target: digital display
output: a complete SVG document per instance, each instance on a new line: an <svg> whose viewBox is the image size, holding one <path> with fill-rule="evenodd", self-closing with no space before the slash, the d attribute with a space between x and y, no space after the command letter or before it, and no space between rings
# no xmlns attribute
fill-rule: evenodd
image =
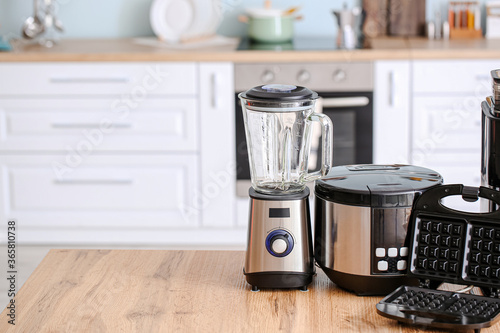
<svg viewBox="0 0 500 333"><path fill-rule="evenodd" d="M289 218L290 216L290 208L269 208L269 218Z"/></svg>

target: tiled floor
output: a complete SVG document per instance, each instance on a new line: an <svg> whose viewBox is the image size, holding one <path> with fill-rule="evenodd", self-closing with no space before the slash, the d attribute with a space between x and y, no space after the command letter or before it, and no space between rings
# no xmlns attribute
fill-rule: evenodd
<svg viewBox="0 0 500 333"><path fill-rule="evenodd" d="M171 248L167 246L81 246L69 246L18 246L16 250L16 259L17 273L16 290L19 291L22 286L34 270L49 251L50 249L57 248L77 248L100 249L155 249L159 250L180 249L179 247ZM7 249L5 244L0 245L0 272L5 273L0 276L0 308L3 309L8 303L9 299L8 294L9 285L7 270ZM235 248L229 247L199 247L187 246L181 249L191 250L201 249L212 250L244 250L244 248L239 247Z"/></svg>

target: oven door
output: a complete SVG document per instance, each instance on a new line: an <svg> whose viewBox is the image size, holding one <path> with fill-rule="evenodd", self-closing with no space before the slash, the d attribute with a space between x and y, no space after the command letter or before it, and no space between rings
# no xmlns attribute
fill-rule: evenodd
<svg viewBox="0 0 500 333"><path fill-rule="evenodd" d="M316 112L321 112L329 116L333 123L333 165L366 164L372 163L373 157L373 92L318 92L320 98L317 102ZM244 126L242 111L240 101L236 94L235 102L236 136L237 187L237 196L247 197L250 185L250 174ZM309 169L312 171L320 169L321 161L321 128L313 128L313 137L309 162Z"/></svg>

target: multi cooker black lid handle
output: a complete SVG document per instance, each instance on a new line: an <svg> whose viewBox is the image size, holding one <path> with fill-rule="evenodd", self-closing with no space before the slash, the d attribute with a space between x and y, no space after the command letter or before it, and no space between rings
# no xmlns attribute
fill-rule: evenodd
<svg viewBox="0 0 500 333"><path fill-rule="evenodd" d="M445 197L458 195L462 196L462 199L469 202L474 202L481 198L487 199L495 203L500 206L500 192L486 187L471 187L460 184L454 184L450 185L442 185L434 187L426 191L424 195L419 197L416 201L413 209L417 211L427 211L447 214L452 213L458 212L445 206L440 202ZM460 212L461 214L471 216L477 216L478 214L484 217L488 217L500 219L500 211L492 211L494 212L477 213Z"/></svg>

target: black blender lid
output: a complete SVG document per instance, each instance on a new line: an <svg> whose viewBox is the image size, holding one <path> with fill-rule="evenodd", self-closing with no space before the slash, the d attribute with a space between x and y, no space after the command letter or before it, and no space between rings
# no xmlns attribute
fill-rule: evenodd
<svg viewBox="0 0 500 333"><path fill-rule="evenodd" d="M270 84L266 85L263 85L252 88L241 94L242 98L258 100L289 101L296 101L306 99L314 99L318 98L318 94L315 92L305 87L292 85L280 84Z"/></svg>
<svg viewBox="0 0 500 333"><path fill-rule="evenodd" d="M316 182L315 191L317 196L326 200L349 205L380 207L411 207L415 193L419 193L431 187L443 183L441 175L430 169L416 166L406 165L368 165L356 165L340 166L332 168L326 176Z"/></svg>

